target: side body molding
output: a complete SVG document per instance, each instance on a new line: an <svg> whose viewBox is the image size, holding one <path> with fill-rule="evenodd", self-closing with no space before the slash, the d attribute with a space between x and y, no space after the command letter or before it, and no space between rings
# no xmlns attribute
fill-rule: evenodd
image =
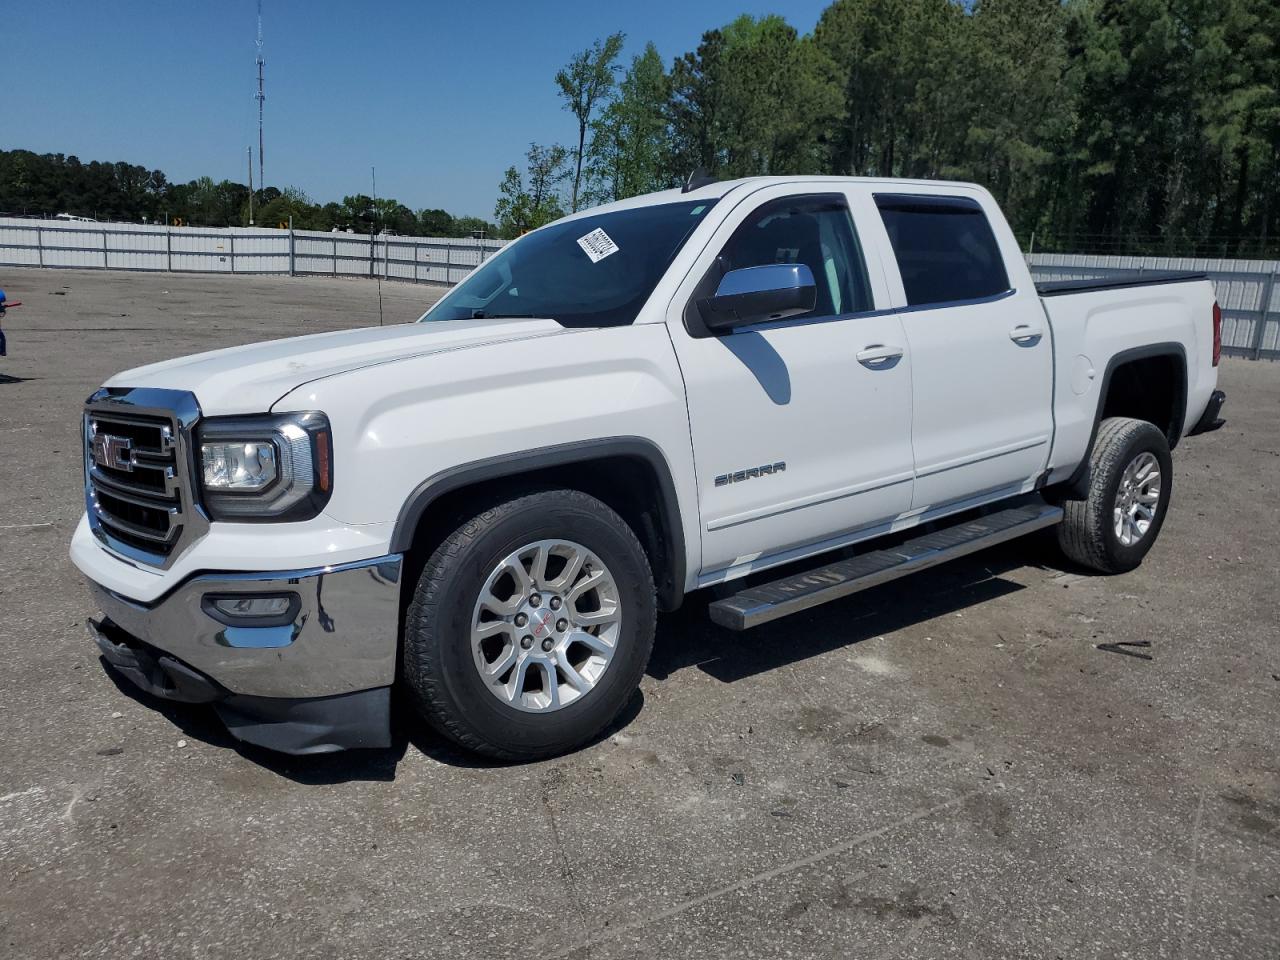
<svg viewBox="0 0 1280 960"><path fill-rule="evenodd" d="M630 436L580 441L508 454L459 465L443 470L420 483L401 506L392 537L392 551L408 551L422 519L433 503L446 494L479 483L539 470L613 458L622 458L643 461L657 478L660 513L658 531L670 555L665 573L659 576L657 586L659 605L662 610L676 609L683 598L687 558L680 509L670 467L659 447L649 439ZM643 530L636 534L643 540Z"/></svg>

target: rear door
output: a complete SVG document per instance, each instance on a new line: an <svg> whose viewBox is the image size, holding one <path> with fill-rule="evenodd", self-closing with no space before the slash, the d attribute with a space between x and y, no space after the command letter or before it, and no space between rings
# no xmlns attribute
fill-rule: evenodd
<svg viewBox="0 0 1280 960"><path fill-rule="evenodd" d="M887 310L889 295L878 251L861 241L863 226L875 226L877 214L868 196L815 184L812 193L796 195L794 186L761 188L734 207L681 285L669 308L668 323L686 386L703 530L703 582L711 582L799 555L855 531L887 524L909 508L911 496L911 365L899 316ZM698 299L712 294L726 271L770 263L803 263L810 267L818 290L816 310L804 316L762 323L717 336L701 326Z"/></svg>
<svg viewBox="0 0 1280 960"><path fill-rule="evenodd" d="M1016 290L1009 276L1028 278L1027 270L1006 270L1006 263L1022 256L1002 217L989 217L981 200L958 190L951 194L915 195L877 191L873 197L894 255L889 270L911 359L913 420L911 432L916 476L911 510L915 513L1030 490L1047 463L1052 431L1052 344L1040 299L1029 281Z"/></svg>

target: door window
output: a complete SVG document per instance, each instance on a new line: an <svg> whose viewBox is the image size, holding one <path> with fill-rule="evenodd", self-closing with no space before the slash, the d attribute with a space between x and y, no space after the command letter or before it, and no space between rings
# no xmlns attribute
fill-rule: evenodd
<svg viewBox="0 0 1280 960"><path fill-rule="evenodd" d="M899 268L909 305L913 306L980 299L1006 292L1010 286L1002 255L984 212L976 201L961 197L931 197L876 194L875 200L886 228Z"/></svg>
<svg viewBox="0 0 1280 960"><path fill-rule="evenodd" d="M739 226L718 257L716 268L712 270L712 291L724 274L731 270L778 263L802 263L810 268L816 284L816 309L801 317L818 318L868 311L874 306L862 253L848 208L843 198L835 195L819 195L781 198L764 204Z"/></svg>

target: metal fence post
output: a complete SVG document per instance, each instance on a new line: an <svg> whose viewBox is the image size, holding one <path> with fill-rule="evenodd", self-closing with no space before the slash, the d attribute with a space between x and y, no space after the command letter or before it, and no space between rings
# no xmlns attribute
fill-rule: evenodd
<svg viewBox="0 0 1280 960"><path fill-rule="evenodd" d="M336 236L333 240L333 251L332 264L333 268L332 272L335 277L337 274L338 252L337 254L338 246L338 242Z"/></svg>
<svg viewBox="0 0 1280 960"><path fill-rule="evenodd" d="M235 234L230 231L229 238L230 272L234 274L235 272Z"/></svg>
<svg viewBox="0 0 1280 960"><path fill-rule="evenodd" d="M38 265L42 267L44 266L43 246L42 237L42 228L38 223L36 227L38 255Z"/></svg>
<svg viewBox="0 0 1280 960"><path fill-rule="evenodd" d="M173 269L172 260L172 249L171 245L172 229L170 225L166 224L166 250L167 270L171 273Z"/></svg>
<svg viewBox="0 0 1280 960"><path fill-rule="evenodd" d="M103 268L105 269L109 267L107 232L105 228L102 231L103 257Z"/></svg>
<svg viewBox="0 0 1280 960"><path fill-rule="evenodd" d="M1259 316L1252 346L1252 360L1260 360L1266 329L1270 304L1275 286L1277 272L1274 268L1264 285L1259 310Z"/></svg>
<svg viewBox="0 0 1280 960"><path fill-rule="evenodd" d="M293 216L290 214L289 221L288 246L288 268L290 277L295 275L295 237L293 225Z"/></svg>

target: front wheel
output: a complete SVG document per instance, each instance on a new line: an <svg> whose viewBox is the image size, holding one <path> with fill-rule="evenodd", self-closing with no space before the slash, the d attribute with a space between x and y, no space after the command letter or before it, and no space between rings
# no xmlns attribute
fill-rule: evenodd
<svg viewBox="0 0 1280 960"><path fill-rule="evenodd" d="M406 614L403 660L405 680L422 714L436 729L463 747L499 759L532 760L565 752L591 739L613 721L637 688L652 648L656 617L655 587L646 555L628 524L604 503L579 491L553 490L500 503L466 520L442 542L425 564Z"/></svg>
<svg viewBox="0 0 1280 960"><path fill-rule="evenodd" d="M1057 531L1060 548L1069 558L1082 565L1104 573L1122 573L1136 568L1151 548L1161 528L1169 505L1172 485L1172 460L1166 436L1153 423L1129 418L1108 418L1101 423L1090 457L1090 483L1086 499L1063 503L1065 516Z"/></svg>

